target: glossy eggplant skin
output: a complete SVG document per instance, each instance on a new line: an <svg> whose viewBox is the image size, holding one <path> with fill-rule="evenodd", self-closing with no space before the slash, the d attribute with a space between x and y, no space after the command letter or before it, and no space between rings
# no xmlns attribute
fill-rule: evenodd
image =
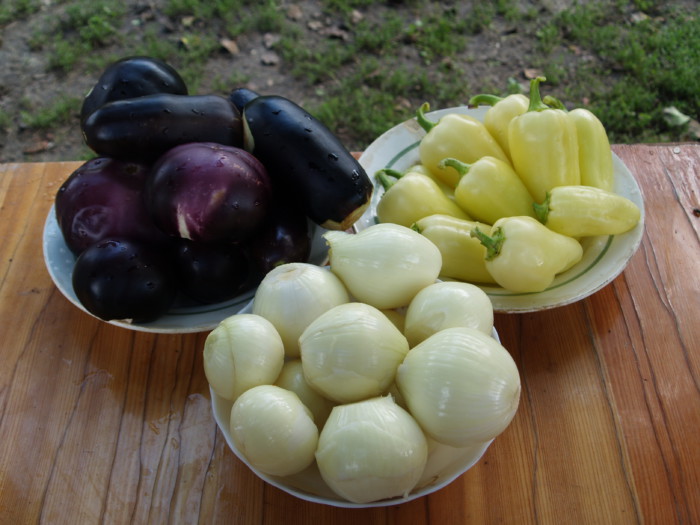
<svg viewBox="0 0 700 525"><path fill-rule="evenodd" d="M73 269L72 282L75 293L83 306L95 316L106 321L113 320L131 319L136 323L144 323L153 321L165 314L174 303L177 296L177 278L170 261L172 257L160 246L124 238L115 237L105 239L91 246L80 254Z"/></svg>
<svg viewBox="0 0 700 525"><path fill-rule="evenodd" d="M309 218L326 229L346 230L360 217L369 204L373 188L372 184L364 169L335 135L321 122L291 100L275 95L266 95L254 98L245 105L243 113L244 147L263 162L274 183L282 186L290 197L300 204Z"/></svg>
<svg viewBox="0 0 700 525"><path fill-rule="evenodd" d="M271 180L263 164L244 149L215 143L194 142L181 145L171 149L154 164L144 185L143 195L146 208L157 226L171 236L184 238L197 242L242 242L253 236L261 226L268 212L273 192Z"/></svg>
<svg viewBox="0 0 700 525"><path fill-rule="evenodd" d="M250 242L250 251L254 267L264 276L276 266L294 262L307 262L310 256L312 241L312 234L309 222L304 213L296 206L281 198L277 198L273 203L264 223L260 229Z"/></svg>
<svg viewBox="0 0 700 525"><path fill-rule="evenodd" d="M246 104L255 98L256 98L260 95L256 92L247 88L235 88L229 95L229 99L236 107L242 113Z"/></svg>
<svg viewBox="0 0 700 525"><path fill-rule="evenodd" d="M148 212L143 199L142 194L150 169L150 165L116 160L109 158L98 157L85 162L74 171L60 186L55 196L55 208L56 218L67 246L74 254L78 255L91 245L108 237L121 236L154 244L165 244L169 237L155 225Z"/></svg>
<svg viewBox="0 0 700 525"><path fill-rule="evenodd" d="M128 160L151 162L177 145L194 142L211 142L238 147L242 146L242 124L240 112L227 98L216 95L191 95L156 94L109 102L93 112L84 123L83 133L86 144L99 155Z"/></svg>
<svg viewBox="0 0 700 525"><path fill-rule="evenodd" d="M252 275L252 269L250 259L246 249L243 245L231 243L197 243L184 239L179 242L176 252L175 264L178 271L178 280L180 291L197 302L205 304L211 304L228 300L243 292Z"/></svg>
<svg viewBox="0 0 700 525"><path fill-rule="evenodd" d="M83 101L80 117L81 125L90 114L108 102L139 97L152 94L167 93L182 95L188 95L188 89L185 82L179 74L173 67L161 60L146 56L131 56L120 59L111 64L105 69Z"/></svg>

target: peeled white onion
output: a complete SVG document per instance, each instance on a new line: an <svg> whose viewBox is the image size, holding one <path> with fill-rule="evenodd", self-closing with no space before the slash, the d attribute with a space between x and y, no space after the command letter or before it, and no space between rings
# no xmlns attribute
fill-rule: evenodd
<svg viewBox="0 0 700 525"><path fill-rule="evenodd" d="M458 327L463 326L477 329L488 335L492 333L494 318L493 306L489 297L481 288L469 283L452 281L431 284L418 292L409 305L406 312L404 328L404 334L412 347L416 345L435 333L445 328Z"/></svg>
<svg viewBox="0 0 700 525"><path fill-rule="evenodd" d="M395 325L378 309L364 303L352 302L334 307L320 316L308 326L299 339L304 376L309 385L324 396L339 403L348 403L383 394L394 380L397 368L408 351L408 341Z"/></svg>
<svg viewBox="0 0 700 525"><path fill-rule="evenodd" d="M275 385L295 393L314 416L314 421L318 428L322 428L335 403L319 394L317 391L310 387L303 374L303 367L300 359L294 359L286 361L275 383Z"/></svg>
<svg viewBox="0 0 700 525"><path fill-rule="evenodd" d="M509 425L518 408L521 384L517 367L510 354L499 342L476 329L461 327L441 330L410 350L397 372L396 383L411 413L427 434L438 442L455 447L463 447L493 439Z"/></svg>
<svg viewBox="0 0 700 525"><path fill-rule="evenodd" d="M345 499L357 503L367 503L387 498L407 496L419 481L426 464L428 447L425 436L416 422L409 413L394 403L390 396L386 396L334 407L319 437L316 461L322 477L332 490Z"/></svg>
<svg viewBox="0 0 700 525"><path fill-rule="evenodd" d="M266 474L278 476L287 476L300 472L312 464L318 441L318 430L312 419L312 415L295 393L273 385L262 385L248 390L239 397L232 406L230 420L230 431L233 442L242 455L253 467Z"/></svg>
<svg viewBox="0 0 700 525"><path fill-rule="evenodd" d="M266 274L257 289L252 308L252 313L265 317L275 326L283 341L286 355L290 357L299 357L298 338L311 321L330 308L349 301L348 292L339 278L327 269L307 263L288 263L276 267Z"/></svg>
<svg viewBox="0 0 700 525"><path fill-rule="evenodd" d="M406 306L419 290L434 282L440 273L442 262L441 254L438 248L424 236L409 228L391 223L374 224L356 234L352 234L342 231L328 231L323 236L329 246L329 260L331 271L340 277L352 296L358 300L381 309L392 309Z"/></svg>
<svg viewBox="0 0 700 525"><path fill-rule="evenodd" d="M274 383L280 372L284 363L284 350L282 341L275 327L263 317L252 314L238 314L224 319L206 338L203 351L203 363L205 375L211 387L220 397L232 401L248 389L258 385Z"/></svg>

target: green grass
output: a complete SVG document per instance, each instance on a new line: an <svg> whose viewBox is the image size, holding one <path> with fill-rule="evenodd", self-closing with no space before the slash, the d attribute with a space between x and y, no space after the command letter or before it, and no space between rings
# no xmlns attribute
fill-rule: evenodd
<svg viewBox="0 0 700 525"><path fill-rule="evenodd" d="M287 18L286 5L272 0L170 0L162 15L168 17L179 31L165 36L156 21L145 21L139 27L141 37L125 41L122 29L129 24L141 24L122 5L108 0L62 0L63 14L30 40L30 48L49 52L48 68L59 77L77 69L94 78L110 62L129 53L155 56L174 64L194 93L204 89L200 82L207 61L221 54L220 38L258 38L267 31L281 36L273 50L281 57L280 69L308 88L307 109L333 129L339 130L352 149L362 148L388 128L413 115L420 103L428 100L433 108L460 104L477 92L493 92L502 95L519 90L526 79L512 79L498 87L488 78L465 81L469 68L498 62L498 57L487 64L469 50L472 37L501 26L533 39L536 45L526 60L529 67L541 70L547 78L542 91L556 96L572 107L586 105L602 119L614 143L686 139L684 126L669 126L663 110L672 107L696 120L700 112L700 22L697 11L679 12L675 3L658 0L591 0L545 18L535 5L524 10L516 0L495 0L471 3L416 0L373 2L366 0L324 0L321 16L339 23L348 38L329 38ZM79 99L60 96L38 110L22 109L22 121L29 127L43 127L60 124L78 111ZM42 4L37 0L19 0L0 7L0 26L36 13ZM207 87L225 94L231 87L251 79L235 70L218 72L206 80ZM372 15L353 21L353 10L381 15L376 23ZM594 59L570 61L573 52ZM309 46L299 45L299 36L312 40Z"/></svg>
<svg viewBox="0 0 700 525"><path fill-rule="evenodd" d="M81 98L62 94L47 105L43 107L37 108L31 107L30 103L22 100L20 115L24 125L29 128L36 129L48 129L74 120L75 116L75 110L81 102Z"/></svg>
<svg viewBox="0 0 700 525"><path fill-rule="evenodd" d="M21 19L37 12L40 8L40 0L8 0L2 2L0 5L0 26L7 24L13 21Z"/></svg>
<svg viewBox="0 0 700 525"><path fill-rule="evenodd" d="M592 69L582 67L574 73L569 94L575 100L590 99L590 107L604 122L612 141L627 142L683 139L685 129L668 127L663 115L664 109L673 106L685 114L697 118L700 113L700 90L697 86L697 80L700 76L700 20L698 11L689 15L673 10L664 10L662 2L636 0L637 7L648 10L649 14L641 17L635 22L620 26L612 22L619 17L623 3L616 7L602 2L579 7L564 12L552 21L546 30L547 34L557 32L562 45L579 45L601 58L600 65Z"/></svg>

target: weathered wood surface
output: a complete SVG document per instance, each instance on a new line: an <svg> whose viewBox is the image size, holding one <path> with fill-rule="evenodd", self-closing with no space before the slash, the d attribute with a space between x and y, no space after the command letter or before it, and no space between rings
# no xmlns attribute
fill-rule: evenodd
<svg viewBox="0 0 700 525"><path fill-rule="evenodd" d="M494 523L651 524L700 523L700 247L700 144L613 146L639 183L645 199L646 221L642 245L624 272L603 290L576 304L538 313L497 315L495 327L520 368L524 390L517 418L474 468L440 491L401 506L350 511L301 501L257 479L228 449L213 420L201 356L205 334L159 335L128 331L93 319L70 304L54 286L44 266L41 243L43 225L57 188L78 163L0 164L0 524L176 523L299 524L451 524Z"/></svg>

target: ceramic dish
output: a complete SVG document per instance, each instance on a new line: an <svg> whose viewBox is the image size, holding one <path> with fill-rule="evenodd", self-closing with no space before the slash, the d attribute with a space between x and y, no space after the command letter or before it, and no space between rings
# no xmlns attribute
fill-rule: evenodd
<svg viewBox="0 0 700 525"><path fill-rule="evenodd" d="M284 477L270 476L259 471L249 463L234 444L230 432L229 425L232 402L220 397L210 387L213 414L217 424L232 452L254 473L262 480L294 496L307 501L345 508L358 508L392 506L410 501L434 492L449 484L476 464L486 452L493 440L463 448L455 448L434 443L429 452L428 462L422 477L414 490L405 497L400 497L363 504L351 503L335 494L322 479L315 462L307 469L296 475ZM252 309L252 301L238 313L250 313ZM492 335L496 340L500 341L497 331L493 329Z"/></svg>
<svg viewBox="0 0 700 525"><path fill-rule="evenodd" d="M240 311L253 297L255 290L251 290L228 301L209 305L199 305L178 303L165 315L150 323L138 324L121 321L108 321L112 324L137 331L160 333L188 333L209 331L216 327L220 321ZM75 294L72 285L72 272L76 258L66 245L57 222L53 205L46 219L43 235L43 249L45 264L53 281L62 294L77 307L89 314ZM311 250L310 263L324 265L327 258L327 246L321 236L325 230L315 227Z"/></svg>
<svg viewBox="0 0 700 525"><path fill-rule="evenodd" d="M495 312L509 313L537 311L561 306L581 300L604 287L622 272L641 243L644 225L644 207L641 191L632 174L617 156L613 155L615 182L614 191L632 201L640 208L642 215L636 227L625 234L612 236L593 237L582 240L584 254L581 261L569 270L557 276L551 286L542 292L532 293L514 293L497 286L479 285L491 298ZM419 162L418 146L425 132L413 118L390 129L375 140L362 154L359 161L372 179L379 169L390 168L402 171ZM354 226L357 232L376 223L376 206L384 191L383 187L375 181L375 189L370 207ZM448 113L468 114L482 121L488 108L455 107L429 112L426 117L435 122Z"/></svg>

